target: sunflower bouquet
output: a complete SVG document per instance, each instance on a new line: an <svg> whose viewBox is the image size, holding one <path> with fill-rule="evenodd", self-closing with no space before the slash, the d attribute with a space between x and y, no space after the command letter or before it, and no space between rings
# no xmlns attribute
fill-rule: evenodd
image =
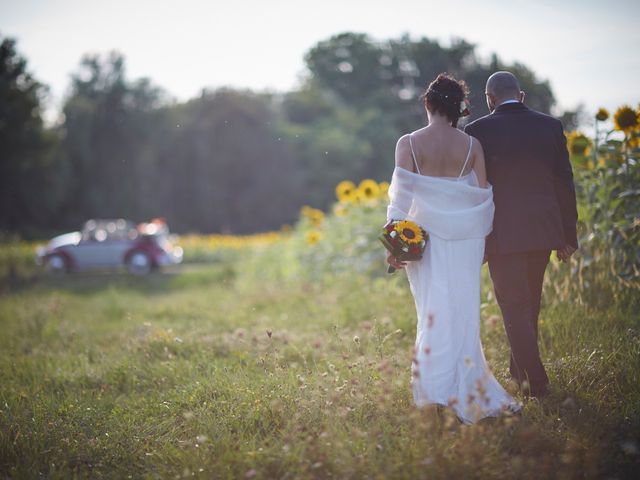
<svg viewBox="0 0 640 480"><path fill-rule="evenodd" d="M388 251L394 255L400 261L411 261L421 259L428 240L428 235L425 230L414 222L409 220L391 220L382 228L382 232L378 237ZM396 270L393 266L389 265L387 272L392 273Z"/></svg>

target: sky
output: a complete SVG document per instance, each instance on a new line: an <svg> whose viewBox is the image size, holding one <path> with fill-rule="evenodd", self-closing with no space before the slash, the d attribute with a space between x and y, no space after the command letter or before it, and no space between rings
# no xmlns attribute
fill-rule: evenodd
<svg viewBox="0 0 640 480"><path fill-rule="evenodd" d="M71 73L77 70L83 53L105 54L114 49L125 55L128 79L148 77L180 102L199 95L202 89L229 86L256 90L285 91L296 88L305 73L304 54L318 42L345 31L365 33L380 41L407 34L414 39L428 37L447 45L455 38L462 38L476 45L479 57L487 60L494 51L505 62L519 61L533 70L539 79L549 81L558 102L557 111L574 108L582 102L589 112L603 106L612 110L624 103L635 105L640 101L640 32L636 25L640 15L640 0L535 0L438 1L428 0L225 0L0 0L0 36L16 38L18 52L27 58L29 71L51 89L47 104L47 120L55 119L68 91Z"/></svg>

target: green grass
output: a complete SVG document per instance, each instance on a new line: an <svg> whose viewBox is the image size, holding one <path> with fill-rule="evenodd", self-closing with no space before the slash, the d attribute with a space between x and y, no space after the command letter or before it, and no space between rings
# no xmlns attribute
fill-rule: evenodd
<svg viewBox="0 0 640 480"><path fill-rule="evenodd" d="M404 272L389 278L341 275L322 281L271 279L235 264L225 263L202 266L187 266L177 272L134 279L125 275L72 275L63 279L43 278L5 292L0 299L0 476L10 478L484 478L630 478L639 467L640 423L640 330L637 315L612 306L605 312L560 303L546 306L541 314L541 349L554 389L548 400L527 402L523 415L462 427L449 413L413 407L409 385L411 356L415 335L415 310ZM483 310L483 341L486 356L499 380L506 385L508 349L501 323L491 326L497 307L489 301Z"/></svg>

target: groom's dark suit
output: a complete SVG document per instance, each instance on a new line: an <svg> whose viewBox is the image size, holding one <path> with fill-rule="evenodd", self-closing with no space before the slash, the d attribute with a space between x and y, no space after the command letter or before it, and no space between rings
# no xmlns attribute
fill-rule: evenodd
<svg viewBox="0 0 640 480"><path fill-rule="evenodd" d="M484 150L488 182L493 186L495 209L493 230L486 242L486 251L497 300L502 312L505 326L511 347L510 374L518 381L528 380L532 395L546 394L548 379L540 358L537 341L538 323L543 277L552 250L560 249L567 245L578 248L576 230L577 214L573 176L561 121L532 109L519 102L502 104L494 112L467 125L464 130L479 140Z"/></svg>

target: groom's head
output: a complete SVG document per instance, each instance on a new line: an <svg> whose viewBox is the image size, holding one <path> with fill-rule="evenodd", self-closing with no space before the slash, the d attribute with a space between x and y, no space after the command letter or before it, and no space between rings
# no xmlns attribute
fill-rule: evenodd
<svg viewBox="0 0 640 480"><path fill-rule="evenodd" d="M518 80L512 73L505 71L499 71L492 74L487 81L485 91L488 109L492 111L502 103L508 100L515 100L523 103L525 94L520 90L520 86Z"/></svg>

